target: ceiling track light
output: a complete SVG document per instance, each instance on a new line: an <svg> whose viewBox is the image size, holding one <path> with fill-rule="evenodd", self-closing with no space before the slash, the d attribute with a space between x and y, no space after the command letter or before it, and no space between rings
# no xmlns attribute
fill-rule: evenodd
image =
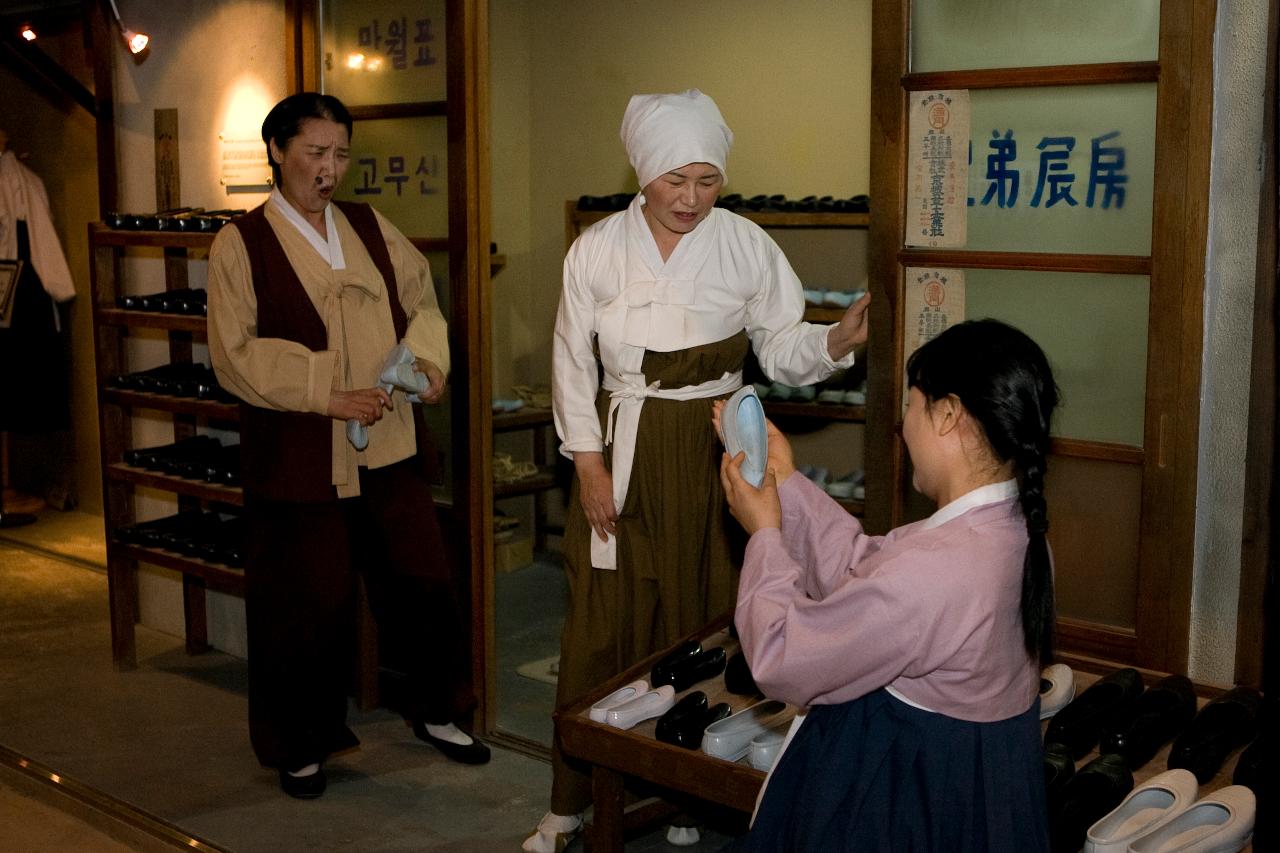
<svg viewBox="0 0 1280 853"><path fill-rule="evenodd" d="M126 45L132 54L137 55L142 53L148 46L150 38L147 34L135 31L126 27L122 20L115 0L109 0L115 19Z"/></svg>

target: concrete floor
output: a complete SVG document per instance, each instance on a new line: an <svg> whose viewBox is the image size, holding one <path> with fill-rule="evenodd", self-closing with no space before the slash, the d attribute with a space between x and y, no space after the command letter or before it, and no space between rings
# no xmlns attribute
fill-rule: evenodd
<svg viewBox="0 0 1280 853"><path fill-rule="evenodd" d="M105 572L93 568L103 562L102 542L93 535L94 520L47 513L35 527L0 531L0 745L223 849L238 851L514 851L545 810L551 771L547 762L495 747L491 764L477 768L455 765L415 739L401 718L386 711L350 712L350 721L363 746L326 764L330 789L319 801L301 802L280 794L275 773L257 765L247 742L245 661L223 654L186 655L181 639L139 626L137 630L138 670L119 673L111 665ZM0 825L10 826L7 816L27 814L23 836L0 832L0 850L115 850L121 844L95 824L58 810L58 801L0 774ZM671 850L658 829L627 844L627 850ZM529 658L544 653L540 644L516 635L510 645ZM728 839L709 830L694 851L718 850ZM509 584L514 589L546 580L534 572ZM531 712L541 696L529 696Z"/></svg>

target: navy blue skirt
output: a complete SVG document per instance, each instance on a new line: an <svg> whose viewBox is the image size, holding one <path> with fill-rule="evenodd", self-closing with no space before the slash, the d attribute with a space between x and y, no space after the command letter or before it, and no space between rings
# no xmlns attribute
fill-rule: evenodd
<svg viewBox="0 0 1280 853"><path fill-rule="evenodd" d="M974 723L914 708L880 690L846 704L812 707L772 774L752 830L727 848L736 851L894 851L946 851L950 853L1001 851L1049 851L1038 699L1026 713L998 722Z"/></svg>

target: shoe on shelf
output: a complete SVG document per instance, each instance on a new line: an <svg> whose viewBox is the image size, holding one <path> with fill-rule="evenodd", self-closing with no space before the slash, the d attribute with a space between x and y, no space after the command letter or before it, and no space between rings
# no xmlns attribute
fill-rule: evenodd
<svg viewBox="0 0 1280 853"><path fill-rule="evenodd" d="M828 484L830 476L828 469L824 467L819 466L817 467L812 467L810 473L804 475L821 489L825 490Z"/></svg>
<svg viewBox="0 0 1280 853"><path fill-rule="evenodd" d="M1043 720L1051 717L1073 700L1075 693L1074 675L1068 665L1058 663L1042 669L1039 694L1040 702L1040 719Z"/></svg>
<svg viewBox="0 0 1280 853"><path fill-rule="evenodd" d="M693 640L687 640L678 645L656 662L651 672L650 683L655 684L671 684L670 673L671 669L682 662L700 655L703 650L700 642Z"/></svg>
<svg viewBox="0 0 1280 853"><path fill-rule="evenodd" d="M866 406L866 391L861 389L845 391L842 401L844 405L857 406Z"/></svg>
<svg viewBox="0 0 1280 853"><path fill-rule="evenodd" d="M1252 739L1258 732L1258 718L1263 696L1251 687L1236 687L1205 705L1194 718L1189 727L1176 738L1169 754L1168 765L1170 769L1181 767L1191 770L1202 784L1209 782L1218 771L1231 751Z"/></svg>
<svg viewBox="0 0 1280 853"><path fill-rule="evenodd" d="M793 387L777 381L770 384L767 395L768 399L775 401L787 401L791 399Z"/></svg>
<svg viewBox="0 0 1280 853"><path fill-rule="evenodd" d="M815 289L804 289L803 294L806 305L810 307L819 307L823 305L824 291Z"/></svg>
<svg viewBox="0 0 1280 853"><path fill-rule="evenodd" d="M750 671L745 655L740 651L728 660L724 676L725 688L731 693L739 695L759 695L759 690Z"/></svg>
<svg viewBox="0 0 1280 853"><path fill-rule="evenodd" d="M563 816L548 812L543 817L533 832L522 844L523 853L562 853L568 845L581 831L583 827L582 814Z"/></svg>
<svg viewBox="0 0 1280 853"><path fill-rule="evenodd" d="M591 706L589 713L589 718L596 722L604 723L609 710L627 702L649 691L651 686L645 680L640 679L618 689Z"/></svg>
<svg viewBox="0 0 1280 853"><path fill-rule="evenodd" d="M1114 721L1101 732L1099 751L1123 754L1134 771L1146 764L1164 744L1171 740L1188 726L1196 715L1197 700L1190 680L1184 675L1171 675L1152 685L1139 699L1130 715Z"/></svg>
<svg viewBox="0 0 1280 853"><path fill-rule="evenodd" d="M1261 736L1242 751L1237 761L1233 774L1232 780L1234 784L1247 786L1257 794L1261 783L1261 765L1263 750Z"/></svg>
<svg viewBox="0 0 1280 853"><path fill-rule="evenodd" d="M1085 840L1088 829L1117 807L1134 787L1133 779L1122 755L1106 754L1098 757L1081 768L1066 784L1057 810L1050 814L1051 848L1056 851L1065 850L1075 851L1080 849Z"/></svg>
<svg viewBox="0 0 1280 853"><path fill-rule="evenodd" d="M727 400L720 414L720 425L721 437L727 452L731 458L743 451L746 455L740 470L744 479L753 486L758 488L764 480L768 450L767 431L763 407L753 386L748 385L741 388Z"/></svg>
<svg viewBox="0 0 1280 853"><path fill-rule="evenodd" d="M666 838L667 843L676 847L686 847L693 846L699 843L700 839L700 833L697 827L689 826L679 826L671 825L667 827Z"/></svg>
<svg viewBox="0 0 1280 853"><path fill-rule="evenodd" d="M1195 776L1184 768L1162 772L1136 788L1113 810L1090 827L1086 835L1084 853L1126 853L1131 842L1165 825L1187 809L1197 800L1198 788Z"/></svg>
<svg viewBox="0 0 1280 853"><path fill-rule="evenodd" d="M772 728L789 722L794 715L794 709L782 702L775 700L766 700L748 707L707 727L702 744L703 753L730 761L737 761L748 753L752 739Z"/></svg>
<svg viewBox="0 0 1280 853"><path fill-rule="evenodd" d="M857 470L833 480L826 485L825 489L830 496L839 500L848 500L854 498L856 489L862 484L865 476L863 471Z"/></svg>
<svg viewBox="0 0 1280 853"><path fill-rule="evenodd" d="M762 400L766 399L769 395L772 387L768 384L762 383L753 383L752 387L754 388L758 397Z"/></svg>
<svg viewBox="0 0 1280 853"><path fill-rule="evenodd" d="M280 785L283 792L296 799L317 799L325 792L327 785L327 779L322 766L313 773L303 776L296 776L282 769L279 772Z"/></svg>
<svg viewBox="0 0 1280 853"><path fill-rule="evenodd" d="M790 386L790 392L789 399L796 402L814 402L817 393L816 387L811 384L806 386Z"/></svg>
<svg viewBox="0 0 1280 853"><path fill-rule="evenodd" d="M1255 795L1248 787L1232 785L1214 791L1197 801L1170 821L1132 841L1126 849L1131 853L1162 853L1175 850L1179 853L1234 853L1249 845L1252 839L1257 807Z"/></svg>
<svg viewBox="0 0 1280 853"><path fill-rule="evenodd" d="M790 724L788 723L770 729L756 736L750 741L749 750L749 762L753 768L766 772L770 771L777 759Z"/></svg>
<svg viewBox="0 0 1280 853"><path fill-rule="evenodd" d="M719 675L726 668L726 653L723 647L716 647L676 662L659 673L656 669L653 683L655 687L664 684L670 684L676 692L682 692L695 684Z"/></svg>
<svg viewBox="0 0 1280 853"><path fill-rule="evenodd" d="M467 744L461 744L432 735L422 720L413 721L413 733L420 739L434 747L446 757L458 763L472 765L478 765L488 763L491 756L488 746L473 735L463 732L469 737L471 742Z"/></svg>
<svg viewBox="0 0 1280 853"><path fill-rule="evenodd" d="M860 294L857 292L833 290L828 290L823 293L823 306L846 309L856 301Z"/></svg>
<svg viewBox="0 0 1280 853"><path fill-rule="evenodd" d="M1044 746L1043 757L1043 766L1045 779L1047 808L1050 815L1055 814L1061 806L1062 796L1067 784L1075 774L1075 763L1068 749L1064 745L1051 743Z"/></svg>
<svg viewBox="0 0 1280 853"><path fill-rule="evenodd" d="M606 714L606 724L620 729L627 730L646 720L661 716L674 706L675 689L667 683L609 710Z"/></svg>
<svg viewBox="0 0 1280 853"><path fill-rule="evenodd" d="M816 401L820 404L827 404L842 405L845 399L846 393L843 389L837 388L825 388L817 393Z"/></svg>
<svg viewBox="0 0 1280 853"><path fill-rule="evenodd" d="M1116 671L1095 682L1078 695L1052 718L1044 737L1045 743L1061 743L1067 746L1076 760L1083 758L1097 743L1103 729L1129 714L1143 692L1142 676L1135 668L1126 668Z"/></svg>
<svg viewBox="0 0 1280 853"><path fill-rule="evenodd" d="M687 748L692 728L696 728L698 723L702 721L709 709L707 697L703 691L697 690L685 695L658 719L655 728L655 736L658 740ZM701 733L699 729L695 746L700 743ZM700 727L705 729L705 723Z"/></svg>

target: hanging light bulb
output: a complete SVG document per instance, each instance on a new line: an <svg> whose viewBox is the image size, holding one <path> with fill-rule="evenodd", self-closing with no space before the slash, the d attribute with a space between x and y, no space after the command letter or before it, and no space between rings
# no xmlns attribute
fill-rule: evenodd
<svg viewBox="0 0 1280 853"><path fill-rule="evenodd" d="M33 28L28 24L23 24L19 31L20 36L27 42L33 42L37 39L37 35Z"/></svg>
<svg viewBox="0 0 1280 853"><path fill-rule="evenodd" d="M124 26L115 0L109 0L118 26L128 48L132 54L137 55L141 53L147 48L150 39L147 34L134 31Z"/></svg>
<svg viewBox="0 0 1280 853"><path fill-rule="evenodd" d="M131 53L136 55L142 52L147 46L149 42L149 36L144 33L140 33L127 29L122 29L122 34Z"/></svg>

